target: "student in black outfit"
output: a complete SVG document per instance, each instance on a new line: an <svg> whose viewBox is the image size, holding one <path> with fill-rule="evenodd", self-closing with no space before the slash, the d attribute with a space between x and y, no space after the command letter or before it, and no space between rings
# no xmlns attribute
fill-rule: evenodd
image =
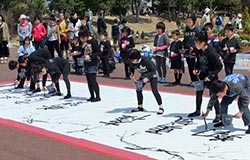
<svg viewBox="0 0 250 160"><path fill-rule="evenodd" d="M143 99L142 90L146 83L150 83L152 91L159 106L159 111L156 113L160 115L164 113L164 110L162 104L162 100L157 88L157 74L156 67L153 62L146 57L142 56L141 55L139 51L135 49L133 49L130 53L129 57L128 58L129 60L132 64L132 68L137 69L140 74L140 78L137 80L133 74L130 75L131 80L135 82L136 86L137 99L138 103L138 107L132 110L132 112L136 112L143 111Z"/></svg>
<svg viewBox="0 0 250 160"><path fill-rule="evenodd" d="M118 21L119 20L115 19L113 20L113 24L111 28L111 34L113 42L114 50L115 51L117 51L117 49L119 37L120 32L119 31L119 26Z"/></svg>
<svg viewBox="0 0 250 160"><path fill-rule="evenodd" d="M14 88L16 89L20 89L24 88L24 84L27 77L27 80L29 80L27 76L28 75L27 70L27 60L26 56L19 56L17 61L11 61L10 60L9 65L8 64L10 70L13 70L17 68L18 70L17 79L16 77L15 84L19 84Z"/></svg>
<svg viewBox="0 0 250 160"><path fill-rule="evenodd" d="M129 53L135 46L134 40L131 34L131 29L129 27L125 26L122 30L122 36L120 44L120 54L122 58L124 63L125 75L125 79L128 80L130 79L130 75L132 71L132 73L134 72L133 68L132 70L130 70L130 62L129 64L128 59Z"/></svg>
<svg viewBox="0 0 250 160"><path fill-rule="evenodd" d="M218 74L221 70L223 66L219 58L218 54L213 46L208 44L208 38L207 34L205 30L201 30L196 36L196 41L195 43L196 47L199 51L197 55L197 60L195 69L193 70L193 74L199 78L199 79L204 81L204 85L209 88L210 85L213 81L218 79ZM196 108L195 112L189 114L188 117L191 117L200 116L201 112L202 97L204 90L205 89L201 90L197 90L196 93ZM218 122L220 119L219 101L217 101L214 106L215 110L216 116L213 122Z"/></svg>
<svg viewBox="0 0 250 160"><path fill-rule="evenodd" d="M226 76L232 74L236 59L236 54L240 52L241 50L241 46L239 41L234 35L234 26L231 24L227 24L225 27L225 32L226 38L222 40L221 44L222 52L222 57L223 59Z"/></svg>
<svg viewBox="0 0 250 160"><path fill-rule="evenodd" d="M195 27L196 19L196 17L194 13L189 13L186 20L186 24L187 26L184 34L184 38L183 43L184 49L186 49L186 51L185 55L188 66L188 69L191 81L190 85L194 85L193 84L192 82L197 81L197 77L193 74L193 72L195 65L196 58L195 55L196 50L195 47L195 35L199 32L197 27Z"/></svg>
<svg viewBox="0 0 250 160"><path fill-rule="evenodd" d="M97 40L96 40L91 36L87 28L83 26L83 30L79 32L79 34L78 35L82 43L83 54L84 62L84 68L90 94L90 98L86 101L95 102L101 101L100 95L99 86L96 79L96 75L98 70L98 66L99 66L98 62L99 48Z"/></svg>
<svg viewBox="0 0 250 160"><path fill-rule="evenodd" d="M50 75L52 80L52 84L53 88L57 88L54 91L56 94L56 95L60 96L62 95L60 90L59 81L61 74L63 75L63 79L66 85L67 91L67 95L63 98L66 99L71 98L70 83L68 76L70 73L70 64L67 60L60 57L56 57L56 58L51 59L45 64L40 64L36 65L33 69L35 73L42 75L42 76L47 74L47 71ZM50 93L53 93L53 90L52 92Z"/></svg>
<svg viewBox="0 0 250 160"><path fill-rule="evenodd" d="M46 64L47 62L51 57L50 52L46 49L39 49L37 50L29 55L30 56L24 56L17 61L19 61L23 62L19 65L25 65L26 67L26 73L28 82L30 80L31 80L29 90L34 93L39 92L41 92L40 86L39 84L38 75L37 75L32 72L32 68L38 64ZM9 64L9 69L13 70L18 68L19 67L18 62L12 61L10 61ZM44 74L43 79L46 79L47 77L47 75L45 75ZM45 83L42 84L43 88L45 87ZM21 86L24 84L20 84ZM22 81L23 83L25 82L23 81ZM37 84L37 89L36 87Z"/></svg>
<svg viewBox="0 0 250 160"><path fill-rule="evenodd" d="M169 68L174 69L174 72L175 82L172 84L176 85L180 84L181 78L182 78L182 74L184 69L184 63L183 59L184 55L181 52L182 47L182 43L179 39L180 32L177 30L176 30L172 32L172 38L175 40L171 43L170 50L171 67Z"/></svg>
<svg viewBox="0 0 250 160"><path fill-rule="evenodd" d="M103 67L104 75L102 76L107 77L111 76L110 75L110 72L109 59L111 51L111 46L109 40L107 40L107 32L101 32L100 35L100 57Z"/></svg>
<svg viewBox="0 0 250 160"><path fill-rule="evenodd" d="M75 69L75 73L79 75L82 75L83 71L83 59L82 57L83 55L81 51L82 51L82 47L79 42L79 38L78 37L74 37L72 43L72 49L70 54L72 57L75 63L73 64L75 64L73 68Z"/></svg>

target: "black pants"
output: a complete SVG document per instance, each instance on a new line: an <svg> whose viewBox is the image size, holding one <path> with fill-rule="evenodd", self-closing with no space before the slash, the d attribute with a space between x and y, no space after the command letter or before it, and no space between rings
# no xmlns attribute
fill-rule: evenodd
<svg viewBox="0 0 250 160"><path fill-rule="evenodd" d="M224 62L225 72L226 76L232 74L233 74L233 70L234 66L235 63L229 62Z"/></svg>
<svg viewBox="0 0 250 160"><path fill-rule="evenodd" d="M157 56L155 57L156 63L157 71L160 78L162 78L160 77L166 78L167 71L166 64L166 58Z"/></svg>
<svg viewBox="0 0 250 160"><path fill-rule="evenodd" d="M68 62L64 67L62 71L63 79L65 83L67 90L67 94L70 94L71 92L70 86L71 88L70 82L68 78L68 76L70 73L70 65ZM56 75L51 75L52 77L52 81L55 82L55 85L58 92L60 92L59 80L61 75L62 74L54 74Z"/></svg>
<svg viewBox="0 0 250 160"><path fill-rule="evenodd" d="M158 85L157 80L157 78L152 78L150 81L150 83L151 89L156 100L158 104L159 105L163 104L162 103L162 100L157 88L157 83ZM143 103L143 96L142 91L137 91L137 97L138 105L142 105ZM144 84L143 84L144 86L146 85Z"/></svg>
<svg viewBox="0 0 250 160"><path fill-rule="evenodd" d="M109 57L107 56L103 57L101 57L101 61L103 66L104 75L109 75L110 73L109 59Z"/></svg>
<svg viewBox="0 0 250 160"><path fill-rule="evenodd" d="M85 73L87 79L88 87L90 94L91 97L89 98L100 98L100 95L99 86L96 79L96 73Z"/></svg>
<svg viewBox="0 0 250 160"><path fill-rule="evenodd" d="M129 78L132 72L133 75L134 73L134 68L132 68L129 62L124 62L125 76L127 78Z"/></svg>
<svg viewBox="0 0 250 160"><path fill-rule="evenodd" d="M48 49L50 53L52 58L54 58L55 57L54 50L55 49L59 57L62 57L62 55L60 51L59 44L58 40L54 40L56 41L48 41L47 43Z"/></svg>
<svg viewBox="0 0 250 160"><path fill-rule="evenodd" d="M200 113L201 111L202 98L204 90L200 91L196 91L196 111ZM219 100L217 100L214 106L215 111L216 115L219 115L220 113L220 105ZM211 95L211 92L208 93Z"/></svg>
<svg viewBox="0 0 250 160"><path fill-rule="evenodd" d="M188 69L190 77L190 78L192 82L197 81L197 76L193 74L193 70L195 69L195 58L191 58L187 57L186 60L188 65Z"/></svg>
<svg viewBox="0 0 250 160"><path fill-rule="evenodd" d="M41 49L39 48L44 48L43 43L43 41L34 41L33 43L36 50Z"/></svg>
<svg viewBox="0 0 250 160"><path fill-rule="evenodd" d="M9 57L9 53L8 42L6 41L2 41L2 44L0 44L0 57Z"/></svg>

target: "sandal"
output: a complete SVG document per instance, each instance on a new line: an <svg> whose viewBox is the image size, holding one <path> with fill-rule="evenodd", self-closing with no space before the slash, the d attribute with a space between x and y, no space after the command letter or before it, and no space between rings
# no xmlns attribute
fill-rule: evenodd
<svg viewBox="0 0 250 160"><path fill-rule="evenodd" d="M136 108L131 110L131 112L137 112L144 111L143 107L138 107Z"/></svg>
<svg viewBox="0 0 250 160"><path fill-rule="evenodd" d="M159 112L158 110L157 115L162 115L164 113L164 109L163 108L159 108Z"/></svg>

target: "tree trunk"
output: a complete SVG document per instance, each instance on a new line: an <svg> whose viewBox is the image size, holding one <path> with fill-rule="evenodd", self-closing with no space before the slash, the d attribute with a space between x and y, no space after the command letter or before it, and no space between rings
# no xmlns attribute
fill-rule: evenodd
<svg viewBox="0 0 250 160"><path fill-rule="evenodd" d="M132 0L131 2L131 6L132 14L135 15L135 10L134 5L136 2L136 0Z"/></svg>
<svg viewBox="0 0 250 160"><path fill-rule="evenodd" d="M134 0L136 1L136 23L140 22L139 21L140 7L140 0L136 0L138 1Z"/></svg>

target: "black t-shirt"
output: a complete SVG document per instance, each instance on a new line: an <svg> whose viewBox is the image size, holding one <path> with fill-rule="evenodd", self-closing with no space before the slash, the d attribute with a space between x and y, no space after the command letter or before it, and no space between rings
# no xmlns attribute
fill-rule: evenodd
<svg viewBox="0 0 250 160"><path fill-rule="evenodd" d="M109 41L107 40L100 42L100 56L102 57L106 57L110 56L111 46Z"/></svg>
<svg viewBox="0 0 250 160"><path fill-rule="evenodd" d="M98 44L97 39L96 41L93 37L92 39L87 41L87 45L83 48L83 54L85 55L89 55L91 60L89 61L84 61L84 65L89 66L93 66L98 64L98 61L99 51L100 53Z"/></svg>

